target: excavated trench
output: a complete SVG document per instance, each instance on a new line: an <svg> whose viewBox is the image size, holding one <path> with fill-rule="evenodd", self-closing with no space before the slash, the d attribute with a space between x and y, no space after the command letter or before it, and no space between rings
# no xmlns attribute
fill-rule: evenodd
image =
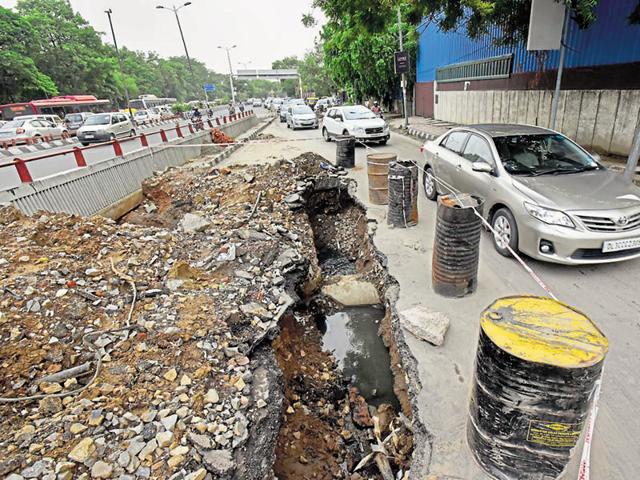
<svg viewBox="0 0 640 480"><path fill-rule="evenodd" d="M304 193L304 212L313 231L316 256L308 259L311 274L299 285L296 292L301 300L291 313L284 316L280 323L281 331L273 343L277 362L283 372L285 388L284 415L277 442L275 473L279 479L385 478L404 478L410 465L413 443L410 425L411 410L397 349L391 333L391 307L386 299L386 290L396 284L383 267L384 259L373 246L365 213L349 191L349 182L338 177L321 177L312 181L313 186Z"/></svg>

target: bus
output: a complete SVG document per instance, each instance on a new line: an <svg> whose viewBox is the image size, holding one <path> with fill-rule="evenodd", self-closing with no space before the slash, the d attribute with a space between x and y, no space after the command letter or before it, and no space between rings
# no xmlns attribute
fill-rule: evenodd
<svg viewBox="0 0 640 480"><path fill-rule="evenodd" d="M149 109L153 107L157 107L167 105L171 105L177 102L177 98L159 98L154 95L142 95L135 99L130 100L130 107L133 109L140 110L144 109L145 110Z"/></svg>
<svg viewBox="0 0 640 480"><path fill-rule="evenodd" d="M91 112L96 113L106 112L112 110L110 100L100 100L91 95L68 95L53 97L48 99L34 100L28 102L0 105L0 120L8 121L17 116L37 114L53 114L63 118L69 113Z"/></svg>

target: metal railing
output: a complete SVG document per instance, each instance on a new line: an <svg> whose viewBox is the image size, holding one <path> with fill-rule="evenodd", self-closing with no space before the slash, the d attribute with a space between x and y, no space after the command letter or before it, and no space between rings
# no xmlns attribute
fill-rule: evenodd
<svg viewBox="0 0 640 480"><path fill-rule="evenodd" d="M88 167L84 153L86 151L111 145L115 156L110 158L124 157L121 144L134 141L140 141L140 149L149 147L149 136L160 135L160 145L170 141L167 134L174 131L178 139L185 138L185 133L192 135L203 129L212 130L217 127L233 123L255 114L252 109L232 115L227 115L220 117L203 119L199 122L191 122L181 125L178 120L175 127L166 129L162 128L155 132L138 134L121 140L117 139L85 146L47 153L24 159L17 157L11 161L0 163L0 176L4 168L15 168L22 184L30 183L34 181L28 166L31 163L62 156L73 154L77 168Z"/></svg>

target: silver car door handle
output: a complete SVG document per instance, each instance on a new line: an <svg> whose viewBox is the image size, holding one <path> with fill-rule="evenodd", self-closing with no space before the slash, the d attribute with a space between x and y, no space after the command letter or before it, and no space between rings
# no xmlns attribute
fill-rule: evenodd
<svg viewBox="0 0 640 480"><path fill-rule="evenodd" d="M462 170L462 165L460 164L458 164L456 168L458 170Z"/></svg>

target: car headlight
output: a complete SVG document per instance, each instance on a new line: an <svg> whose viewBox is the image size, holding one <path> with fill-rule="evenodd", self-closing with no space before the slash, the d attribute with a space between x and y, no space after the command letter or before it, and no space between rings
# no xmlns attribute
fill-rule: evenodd
<svg viewBox="0 0 640 480"><path fill-rule="evenodd" d="M360 127L356 127L354 130L356 134L357 133L364 134L365 132L364 128Z"/></svg>
<svg viewBox="0 0 640 480"><path fill-rule="evenodd" d="M533 217L547 224L562 226L570 228L575 228L575 225L568 215L561 211L550 209L526 202L524 202L525 210Z"/></svg>

